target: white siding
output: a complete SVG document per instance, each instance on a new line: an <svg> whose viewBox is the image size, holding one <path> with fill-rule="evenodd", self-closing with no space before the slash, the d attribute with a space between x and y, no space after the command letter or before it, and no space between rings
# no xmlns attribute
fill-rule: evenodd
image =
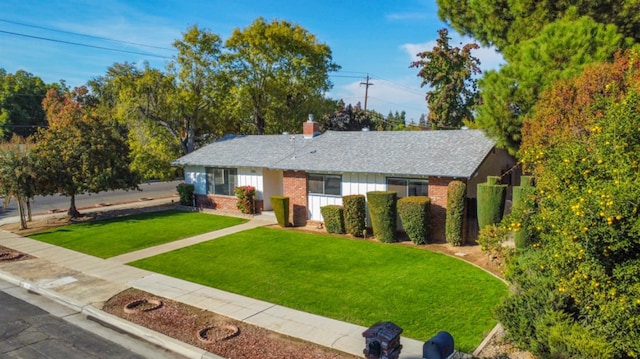
<svg viewBox="0 0 640 359"><path fill-rule="evenodd" d="M386 177L382 175L376 174L346 173L342 175L342 196L359 194L366 195L367 192L372 191L382 191L386 190ZM309 194L308 197L309 220L323 221L320 211L320 207L327 205L342 205L342 197L340 196L332 196Z"/></svg>
<svg viewBox="0 0 640 359"><path fill-rule="evenodd" d="M197 194L202 194L200 195L206 194L206 172L204 167L186 166L184 169L185 183L194 185L194 193Z"/></svg>
<svg viewBox="0 0 640 359"><path fill-rule="evenodd" d="M262 168L237 168L237 186L253 186L256 190L256 199L261 200L263 199L263 183Z"/></svg>

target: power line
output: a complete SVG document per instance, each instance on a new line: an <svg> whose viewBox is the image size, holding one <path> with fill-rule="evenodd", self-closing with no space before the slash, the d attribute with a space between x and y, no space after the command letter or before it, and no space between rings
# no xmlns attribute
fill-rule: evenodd
<svg viewBox="0 0 640 359"><path fill-rule="evenodd" d="M3 19L0 18L0 22L4 22L27 27L35 28L44 30L73 35L102 40L132 45L171 51L175 51L175 49L156 46L139 43L120 40L103 37L86 34L67 31L50 28L29 24Z"/></svg>
<svg viewBox="0 0 640 359"><path fill-rule="evenodd" d="M72 45L77 46L92 48L110 51L126 53L145 56L160 58L165 59L171 59L171 57L146 53L105 47L87 44L73 42L55 39L37 36L1 30L0 29L0 33L3 33L11 35L24 37L41 40Z"/></svg>

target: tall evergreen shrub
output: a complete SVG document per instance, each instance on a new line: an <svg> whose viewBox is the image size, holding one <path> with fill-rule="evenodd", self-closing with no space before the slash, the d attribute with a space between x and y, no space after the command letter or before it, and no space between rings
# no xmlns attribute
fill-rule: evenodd
<svg viewBox="0 0 640 359"><path fill-rule="evenodd" d="M430 206L431 202L429 197L425 196L412 196L399 199L397 203L398 212L405 231L414 244L424 244L428 242L429 238L429 228Z"/></svg>
<svg viewBox="0 0 640 359"><path fill-rule="evenodd" d="M477 214L479 227L481 229L488 225L492 225L501 222L503 215L505 206L507 185L498 184L500 178L496 176L487 176L487 183L481 183L477 185Z"/></svg>
<svg viewBox="0 0 640 359"><path fill-rule="evenodd" d="M344 220L346 233L350 234L357 237L361 237L366 227L366 199L364 195L350 195L346 196L343 196Z"/></svg>
<svg viewBox="0 0 640 359"><path fill-rule="evenodd" d="M289 222L289 197L283 196L272 196L270 199L271 204L278 223L282 227L287 227Z"/></svg>
<svg viewBox="0 0 640 359"><path fill-rule="evenodd" d="M396 241L395 233L397 226L397 193L394 191L372 191L367 193L367 200L369 204L369 208L373 231L374 236L381 241L387 243L391 243Z"/></svg>
<svg viewBox="0 0 640 359"><path fill-rule="evenodd" d="M512 223L514 243L517 249L521 249L526 247L530 241L529 239L532 234L529 214L524 212L528 211L528 208L533 206L532 199L534 189L532 176L521 176L521 185L512 187L512 211L513 217L518 217L516 222Z"/></svg>
<svg viewBox="0 0 640 359"><path fill-rule="evenodd" d="M449 183L447 190L447 205L446 212L445 237L447 242L454 246L460 246L464 242L463 230L466 195L466 185L463 181L454 180Z"/></svg>

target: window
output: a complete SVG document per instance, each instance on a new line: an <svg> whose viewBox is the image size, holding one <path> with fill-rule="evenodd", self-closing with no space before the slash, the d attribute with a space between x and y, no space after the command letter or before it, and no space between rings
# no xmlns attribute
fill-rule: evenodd
<svg viewBox="0 0 640 359"><path fill-rule="evenodd" d="M396 191L399 198L410 196L428 196L428 182L426 179L404 178L387 178L387 191Z"/></svg>
<svg viewBox="0 0 640 359"><path fill-rule="evenodd" d="M333 195L340 196L341 194L341 175L332 175L312 174L308 174L308 193L313 194Z"/></svg>
<svg viewBox="0 0 640 359"><path fill-rule="evenodd" d="M236 188L237 169L233 168L206 168L207 194L228 195L233 195L235 186Z"/></svg>

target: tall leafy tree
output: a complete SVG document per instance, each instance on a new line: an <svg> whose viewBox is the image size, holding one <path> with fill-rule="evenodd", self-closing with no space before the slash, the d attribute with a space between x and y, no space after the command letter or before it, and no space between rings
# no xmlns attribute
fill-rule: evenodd
<svg viewBox="0 0 640 359"><path fill-rule="evenodd" d="M422 52L417 54L420 60L413 62L411 66L419 69L418 76L423 79L421 86L429 86L430 90L426 94L426 98L429 109L428 120L434 127L459 128L465 121L471 121L473 117L472 111L478 96L475 75L481 73L479 60L471 54L472 50L480 48L476 43L465 44L462 48L451 46L447 28L438 30L439 37L436 44L431 51Z"/></svg>
<svg viewBox="0 0 640 359"><path fill-rule="evenodd" d="M531 247L517 252L506 271L515 291L496 312L516 343L542 357L565 358L634 358L640 357L640 235L639 186L640 162L640 65L637 52L616 58L614 63L589 66L579 77L557 83L541 95L535 115L525 122L522 158L528 169L535 174L537 190L533 214L527 213L535 232Z"/></svg>
<svg viewBox="0 0 640 359"><path fill-rule="evenodd" d="M136 189L140 178L130 170L129 150L124 132L115 122L97 115L95 99L89 95L86 88L82 87L64 93L53 89L48 91L43 104L48 119L49 127L38 132L37 143L34 149L38 179L38 191L43 195L60 194L70 198L69 215L76 218L79 214L75 202L75 195L85 193L97 193L103 191L119 189Z"/></svg>
<svg viewBox="0 0 640 359"><path fill-rule="evenodd" d="M20 70L13 74L7 73L4 69L0 69L0 138L9 139L14 134L22 137L26 137L33 134L37 131L38 127L46 125L45 115L41 104L49 87L38 77L34 76L26 71Z"/></svg>
<svg viewBox="0 0 640 359"><path fill-rule="evenodd" d="M473 36L485 45L496 45L503 53L508 47L537 36L544 26L563 17L570 11L577 11L578 16L588 16L602 24L614 24L622 36L633 38L635 42L640 42L640 12L638 8L640 4L639 0L625 1L593 0L566 0L562 1L542 0L437 0L439 17L461 33Z"/></svg>
<svg viewBox="0 0 640 359"><path fill-rule="evenodd" d="M330 47L318 41L315 36L300 26L281 20L266 22L263 18L259 18L242 30L236 28L225 44L227 52L223 59L226 73L232 79L231 98L228 103L230 112L241 125L242 132L251 132L259 134L299 130L300 123L307 118L299 113L310 110L308 104L311 99L318 99L332 87L328 77L330 72L335 71L340 67L333 63Z"/></svg>
<svg viewBox="0 0 640 359"><path fill-rule="evenodd" d="M229 87L226 74L222 72L220 62L222 41L218 35L194 25L185 32L181 40L176 40L173 45L178 50L178 54L170 66L170 70L175 73L178 91L177 98L178 103L177 112L182 122L186 137L183 141L184 153L190 153L195 149L196 129L201 133L206 132L215 132L219 135L223 135L225 131L219 111L223 108L223 98L229 91Z"/></svg>
<svg viewBox="0 0 640 359"><path fill-rule="evenodd" d="M0 144L0 192L4 197L4 206L6 207L13 198L16 201L20 219L20 229L27 229L27 220L31 220L30 199L34 197L36 192L36 181L37 175L34 167L35 163L35 159L32 152L32 143L17 136L13 136L11 141ZM25 205L27 208L27 213L25 213Z"/></svg>
<svg viewBox="0 0 640 359"><path fill-rule="evenodd" d="M579 74L587 64L612 60L615 53L621 49L631 46L630 40L624 38L613 25L604 26L587 17L576 18L570 14L564 18L548 25L535 37L520 43L508 63L498 70L489 70L480 81L481 103L477 110L476 123L491 136L497 139L498 145L509 150L513 154L518 150L521 139L521 130L523 119L535 112L535 105L541 92L557 79L567 79Z"/></svg>

